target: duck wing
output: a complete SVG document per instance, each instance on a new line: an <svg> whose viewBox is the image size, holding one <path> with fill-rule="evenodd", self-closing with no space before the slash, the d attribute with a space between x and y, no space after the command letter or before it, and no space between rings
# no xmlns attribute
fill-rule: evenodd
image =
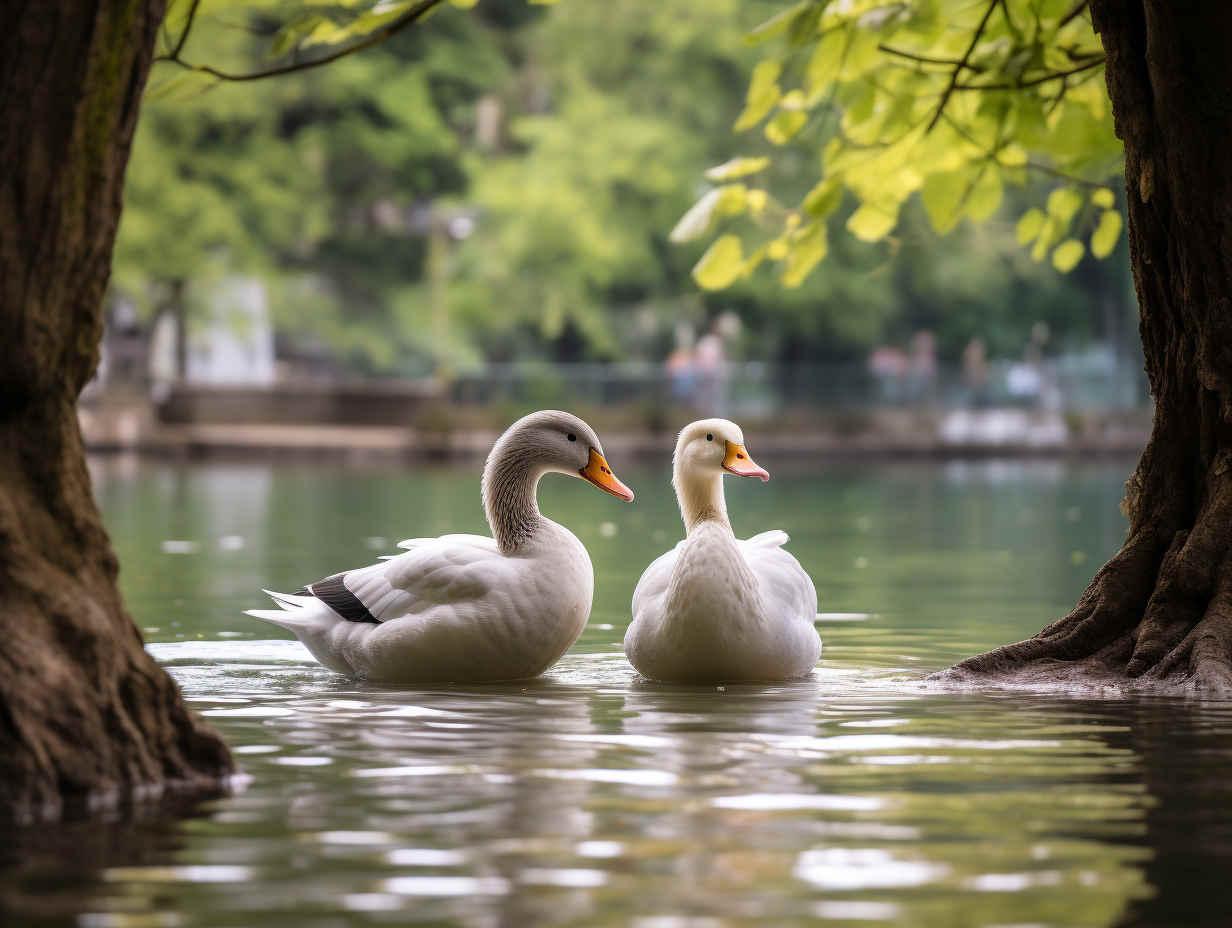
<svg viewBox="0 0 1232 928"><path fill-rule="evenodd" d="M505 579L508 567L494 540L483 536L454 534L433 538L412 539L399 544L408 551L369 566L342 572L308 585L302 592L319 599L346 621L377 624L419 613L437 605L456 605L482 598Z"/></svg>
<svg viewBox="0 0 1232 928"><path fill-rule="evenodd" d="M632 598L632 614L636 618L643 607L658 600L667 592L675 567L681 547L684 543L683 539L677 545L654 560L644 571L635 588Z"/></svg>
<svg viewBox="0 0 1232 928"><path fill-rule="evenodd" d="M793 618L805 618L811 623L817 612L817 594L812 580L794 556L783 547L789 540L787 533L781 530L770 530L744 540L737 540L737 545L757 580L764 600L771 615Z"/></svg>

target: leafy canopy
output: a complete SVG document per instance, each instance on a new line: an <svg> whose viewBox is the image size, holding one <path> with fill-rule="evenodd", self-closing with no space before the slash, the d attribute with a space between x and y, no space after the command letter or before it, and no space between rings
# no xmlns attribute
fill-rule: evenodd
<svg viewBox="0 0 1232 928"><path fill-rule="evenodd" d="M766 49L752 73L735 129L747 138L748 151L706 172L712 185L677 223L671 238L680 243L718 234L693 269L694 280L705 289L724 289L751 275L762 263L774 263L783 286L798 287L829 252L833 218L847 197L855 202L844 223L846 233L867 243L885 240L900 227L905 203L916 194L936 232L948 234L965 218L979 223L999 212L1008 185L1025 187L1033 177L1050 183L1045 201L1022 212L1016 227L1017 239L1037 262L1049 257L1057 271L1071 271L1089 251L1099 259L1113 252L1123 227L1113 191L1105 185L1120 169L1122 149L1114 136L1103 76L1103 53L1082 1L1066 0L802 0L784 8L751 31L747 41ZM808 185L779 184L766 174L788 145L821 152Z"/></svg>
<svg viewBox="0 0 1232 928"><path fill-rule="evenodd" d="M716 313L734 310L745 323L739 347L748 357L802 360L860 358L868 345L928 328L951 358L978 332L994 354L1017 353L1036 320L1076 346L1101 324L1093 294L1115 292L1124 266L1092 263L1064 278L1016 246L1013 217L1039 202L1031 244L1042 234L1048 193L1073 187L1080 199L1059 192L1056 209L1114 246L1121 230L1098 218L1114 200L1032 168L1033 184L1005 190L998 218L976 229L966 222L940 240L931 231L928 204L906 196L888 247L838 231L862 203L840 186L827 187L827 222L798 221L776 260L800 285L787 290L770 274L741 274L748 252L784 234L789 203L807 199L839 109L811 111L793 139L780 145L764 137L771 111L743 135L748 149L732 159L732 122L746 106L749 75L770 51L782 60L775 83L789 95L811 53L785 29L749 45L744 34L782 0L624 0L613 4L571 0L543 10L522 0L483 0L470 10L398 0L173 0L131 160L114 277L117 289L151 313L180 298L190 317L204 308L218 277L241 272L265 282L281 339L352 369L413 373L444 364L457 370L497 359L662 358L683 321L701 330ZM718 248L740 251L705 268L722 292L697 292L688 268L719 230L739 235ZM430 216L471 218L466 237L432 235ZM358 54L335 56L413 14L421 19ZM667 232L679 223L699 240L692 248L672 247ZM819 252L827 258L826 274L806 273ZM274 70L274 80L236 80Z"/></svg>

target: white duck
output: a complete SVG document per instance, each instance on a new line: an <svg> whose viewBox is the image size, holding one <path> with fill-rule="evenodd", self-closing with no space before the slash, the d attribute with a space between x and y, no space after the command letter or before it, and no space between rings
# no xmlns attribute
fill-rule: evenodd
<svg viewBox="0 0 1232 928"><path fill-rule="evenodd" d="M611 472L595 432L581 419L561 411L539 411L517 421L497 441L484 467L482 487L485 512L494 538L462 533L403 541L398 546L410 550L370 566L335 574L291 594L267 592L282 609L248 611L249 615L292 631L322 665L339 672L378 682L474 682L522 679L537 676L553 664L576 640L588 620L592 602L593 570L586 549L570 531L539 513L536 492L540 477L553 472L582 478L625 501L635 494Z"/></svg>
<svg viewBox="0 0 1232 928"><path fill-rule="evenodd" d="M722 482L723 473L768 480L770 475L749 457L740 427L721 418L690 423L680 434L674 455L673 482L686 529L686 538L647 567L633 594L633 620L624 638L624 650L631 663L645 677L662 682L720 682L789 680L809 675L821 654L821 643L814 626L818 601L813 583L798 561L782 547L789 539L782 530L764 532L744 541L735 537L727 515Z"/></svg>

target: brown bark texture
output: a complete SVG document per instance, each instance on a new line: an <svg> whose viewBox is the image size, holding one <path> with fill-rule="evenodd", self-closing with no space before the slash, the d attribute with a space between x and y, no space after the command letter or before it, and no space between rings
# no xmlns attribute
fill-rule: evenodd
<svg viewBox="0 0 1232 928"><path fill-rule="evenodd" d="M1124 142L1128 224L1133 274L1140 307L1140 330L1155 409L1152 436L1126 489L1127 539L1119 552L1098 572L1072 612L1028 640L972 658L939 675L943 681L1054 684L1116 683L1200 693L1232 693L1232 159L1232 4L1224 0L1090 0L1092 18L1107 53L1106 76L1118 135Z"/></svg>
<svg viewBox="0 0 1232 928"><path fill-rule="evenodd" d="M104 294L121 203L123 174L163 5L162 0L65 1L9 0L0 4L0 376L0 817L35 818L58 814L68 806L174 787L216 788L231 768L229 754L217 736L185 708L175 683L149 657L116 589L117 564L92 495L75 410L78 394L97 366Z"/></svg>

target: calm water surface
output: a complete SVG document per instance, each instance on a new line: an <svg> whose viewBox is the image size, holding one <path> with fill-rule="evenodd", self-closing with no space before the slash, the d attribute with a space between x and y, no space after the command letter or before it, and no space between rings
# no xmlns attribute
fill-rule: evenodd
<svg viewBox="0 0 1232 928"><path fill-rule="evenodd" d="M769 485L729 481L729 502L740 534L781 526L820 590L824 659L812 680L785 686L667 687L639 681L619 653L631 590L643 567L681 533L665 471L620 469L639 497L627 507L572 480L545 480L542 506L586 542L596 566L596 608L581 642L549 675L530 684L416 689L356 685L315 665L300 646L239 614L260 602L258 587L285 589L386 552L403 536L483 530L475 468L405 472L229 465L192 468L96 461L99 495L124 567L123 587L152 651L180 681L189 700L227 737L251 782L240 794L170 813L18 832L0 850L0 922L6 925L167 926L521 925L680 928L738 925L1062 926L1232 924L1232 704L930 692L918 680L962 656L1030 633L1067 608L1124 531L1116 507L1130 462L1080 465L1039 462L839 466L779 473Z"/></svg>

